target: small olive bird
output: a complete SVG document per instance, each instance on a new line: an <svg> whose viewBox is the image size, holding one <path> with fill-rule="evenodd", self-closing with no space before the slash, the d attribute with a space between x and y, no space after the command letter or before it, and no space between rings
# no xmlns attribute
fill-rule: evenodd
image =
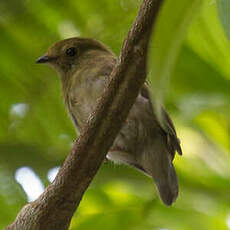
<svg viewBox="0 0 230 230"><path fill-rule="evenodd" d="M182 152L179 140L172 122L166 111L162 107L164 123L169 127L168 132L163 129L157 119L152 104L147 84L145 83L142 87L136 100L130 111L127 119L116 138L110 150L107 154L106 158L117 163L122 163L133 167L152 177L156 184L161 198L166 205L171 205L176 199L178 195L178 187L177 176L172 162L173 162L176 150L181 156ZM37 59L36 63L46 63L53 67L58 73L60 77L65 103L76 127L80 133L90 114L94 109L98 99L102 94L111 72L116 63L116 57L107 47L100 42L93 39L81 38L76 37L63 40L56 43L49 48L46 54Z"/></svg>

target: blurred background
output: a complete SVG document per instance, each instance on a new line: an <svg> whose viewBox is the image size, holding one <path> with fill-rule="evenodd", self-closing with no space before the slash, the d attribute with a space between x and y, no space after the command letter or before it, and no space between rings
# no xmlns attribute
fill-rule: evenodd
<svg viewBox="0 0 230 230"><path fill-rule="evenodd" d="M91 229L122 230L223 230L230 229L230 63L230 46L219 21L215 0L205 0L204 7L190 28L177 61L165 102L167 109L175 123L182 145L184 156L174 159L179 178L180 192L177 202L170 208L164 206L159 199L151 179L127 167L110 163L103 165L85 195L77 212L72 221L71 230L87 230ZM137 13L141 1L127 0L86 0L82 1L72 0L2 0L0 4L0 192L0 225L1 229L13 221L17 213L26 202L35 200L55 176L59 167L69 152L77 135L65 109L60 90L59 80L54 71L47 67L35 64L36 58L43 54L51 44L61 39L74 36L92 37L101 40L118 55L124 39Z"/></svg>

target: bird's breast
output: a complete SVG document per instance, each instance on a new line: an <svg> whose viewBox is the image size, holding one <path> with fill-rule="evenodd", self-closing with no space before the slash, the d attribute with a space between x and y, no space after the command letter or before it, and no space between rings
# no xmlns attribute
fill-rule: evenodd
<svg viewBox="0 0 230 230"><path fill-rule="evenodd" d="M80 84L76 84L69 90L68 97L68 110L69 108L71 114L75 117L81 127L85 122L86 122L89 116L95 108L98 101L98 100L102 94L104 89L105 81L104 77L100 77L96 79L89 79L89 80L84 82L84 81Z"/></svg>

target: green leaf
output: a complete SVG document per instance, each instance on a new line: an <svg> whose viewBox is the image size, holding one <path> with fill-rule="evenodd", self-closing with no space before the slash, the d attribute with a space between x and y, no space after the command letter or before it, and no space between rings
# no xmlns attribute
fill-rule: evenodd
<svg viewBox="0 0 230 230"><path fill-rule="evenodd" d="M222 24L226 34L229 39L230 39L230 12L229 14L230 10L230 1L228 0L218 0L217 2L218 10L220 18Z"/></svg>
<svg viewBox="0 0 230 230"><path fill-rule="evenodd" d="M181 45L186 35L187 30L192 21L193 21L194 17L199 11L203 1L201 0L177 0L175 1L167 0L163 6L158 16L157 22L155 26L151 45L149 55L149 74L148 79L150 82L153 101L155 105L156 111L157 116L160 121L162 126L167 129L164 124L162 119L161 112L161 104L169 82L170 77L174 68Z"/></svg>

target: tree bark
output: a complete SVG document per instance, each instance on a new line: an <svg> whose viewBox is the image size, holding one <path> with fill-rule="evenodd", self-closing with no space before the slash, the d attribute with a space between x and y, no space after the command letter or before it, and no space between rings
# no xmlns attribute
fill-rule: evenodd
<svg viewBox="0 0 230 230"><path fill-rule="evenodd" d="M110 76L110 80L102 97L99 102L95 111L91 114L85 127L75 144L71 152L65 161L53 183L49 185L41 196L35 201L24 206L12 224L4 229L7 230L68 230L71 219L79 204L83 195L103 161L106 155L128 114L130 109L134 103L140 89L146 78L146 63L148 46L152 29L157 15L163 0L144 0L140 8L139 13L130 30L127 37L124 42L123 47L116 66Z"/></svg>

